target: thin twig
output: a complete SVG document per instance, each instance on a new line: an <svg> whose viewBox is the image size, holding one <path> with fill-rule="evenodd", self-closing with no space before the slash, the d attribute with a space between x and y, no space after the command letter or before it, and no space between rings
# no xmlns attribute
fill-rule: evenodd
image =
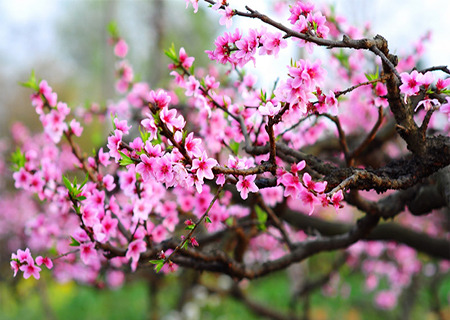
<svg viewBox="0 0 450 320"><path fill-rule="evenodd" d="M205 212L201 217L194 225L194 226L180 244L176 246L172 253L165 259L164 260L164 264L171 260L172 257L181 249L185 246L186 242L190 240L193 234L198 227L203 221L206 217L213 206L215 202L218 198L224 186L220 186L217 191L214 197L211 201L209 206Z"/></svg>

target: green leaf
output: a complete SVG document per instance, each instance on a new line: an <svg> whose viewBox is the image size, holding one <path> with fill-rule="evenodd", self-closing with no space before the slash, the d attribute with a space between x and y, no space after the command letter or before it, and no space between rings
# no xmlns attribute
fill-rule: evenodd
<svg viewBox="0 0 450 320"><path fill-rule="evenodd" d="M262 103L266 103L267 99L266 92L262 89L261 88L260 95Z"/></svg>
<svg viewBox="0 0 450 320"><path fill-rule="evenodd" d="M144 143L150 138L150 133L146 131L141 127L143 126L139 126L138 128L140 133L141 138Z"/></svg>
<svg viewBox="0 0 450 320"><path fill-rule="evenodd" d="M206 216L205 220L207 224L208 223L212 223L211 218L210 220L209 216Z"/></svg>
<svg viewBox="0 0 450 320"><path fill-rule="evenodd" d="M234 224L234 218L232 217L230 217L225 220L226 225L230 226L231 228Z"/></svg>
<svg viewBox="0 0 450 320"><path fill-rule="evenodd" d="M117 23L116 21L110 21L107 26L107 30L111 37L113 38L117 38L119 37L119 33Z"/></svg>
<svg viewBox="0 0 450 320"><path fill-rule="evenodd" d="M181 249L186 249L188 245L188 241L185 241L182 246Z"/></svg>
<svg viewBox="0 0 450 320"><path fill-rule="evenodd" d="M238 155L240 144L237 142L233 140L231 140L229 144L230 148L236 156L237 155Z"/></svg>
<svg viewBox="0 0 450 320"><path fill-rule="evenodd" d="M35 91L39 91L39 86L36 79L34 70L32 70L31 75L28 81L26 82L21 82L20 85L22 85L24 87L30 88Z"/></svg>
<svg viewBox="0 0 450 320"><path fill-rule="evenodd" d="M134 162L130 157L123 153L124 152L119 151L119 152L122 156L123 157L119 162L121 166L126 166L130 164L134 164Z"/></svg>
<svg viewBox="0 0 450 320"><path fill-rule="evenodd" d="M157 273L161 270L164 265L164 259L161 259L157 260L150 260L150 263L154 264L155 266L154 268Z"/></svg>
<svg viewBox="0 0 450 320"><path fill-rule="evenodd" d="M379 67L377 66L376 72L374 74L366 73L365 75L368 81L371 81L375 80L379 78Z"/></svg>
<svg viewBox="0 0 450 320"><path fill-rule="evenodd" d="M195 225L191 224L193 225L186 225L185 230L190 230L194 229Z"/></svg>
<svg viewBox="0 0 450 320"><path fill-rule="evenodd" d="M440 90L440 93L445 94L450 94L450 89L443 89L445 90Z"/></svg>
<svg viewBox="0 0 450 320"><path fill-rule="evenodd" d="M173 42L171 46L168 50L165 50L164 52L170 59L176 63L178 63L178 57L175 50L175 46Z"/></svg>
<svg viewBox="0 0 450 320"><path fill-rule="evenodd" d="M11 161L12 163L11 170L15 171L19 171L20 169L21 168L25 166L26 158L25 160L25 155L21 150L19 147L17 147L15 153L14 151L11 155Z"/></svg>
<svg viewBox="0 0 450 320"><path fill-rule="evenodd" d="M347 69L349 69L349 56L346 54L345 54L344 50L341 49L339 52L334 54L334 57L338 59L341 64Z"/></svg>
<svg viewBox="0 0 450 320"><path fill-rule="evenodd" d="M73 194L73 189L72 184L69 179L65 176L63 176L63 180L64 184L69 191L70 194Z"/></svg>
<svg viewBox="0 0 450 320"><path fill-rule="evenodd" d="M84 196L79 196L75 198L77 199L75 200L81 201L86 199L86 197Z"/></svg>
<svg viewBox="0 0 450 320"><path fill-rule="evenodd" d="M115 130L117 129L115 124L114 120L116 117L112 112L110 113L111 121L112 125L114 130Z"/></svg>
<svg viewBox="0 0 450 320"><path fill-rule="evenodd" d="M81 245L80 244L75 238L71 237L71 241L72 240L70 244L70 246L76 247Z"/></svg>
<svg viewBox="0 0 450 320"><path fill-rule="evenodd" d="M258 206L256 204L255 209L257 215L257 219L259 223L258 228L263 231L267 230L266 229L267 215L268 217L267 213Z"/></svg>

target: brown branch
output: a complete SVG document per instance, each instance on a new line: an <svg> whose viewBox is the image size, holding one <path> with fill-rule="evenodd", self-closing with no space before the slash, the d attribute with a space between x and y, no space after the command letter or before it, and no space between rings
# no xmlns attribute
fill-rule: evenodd
<svg viewBox="0 0 450 320"><path fill-rule="evenodd" d="M347 90L339 91L335 92L335 97L337 98L342 95L344 95L362 86L363 86L376 83L385 81L386 77L384 76L380 77L380 78L372 80L357 84L353 86L346 89Z"/></svg>
<svg viewBox="0 0 450 320"><path fill-rule="evenodd" d="M179 255L173 257L173 261L179 265L192 268L199 270L205 270L227 274L237 279L241 279L245 278L252 279L264 276L273 272L284 269L294 263L302 261L320 252L327 251L331 251L346 248L357 241L366 237L379 221L378 217L368 215L358 220L353 228L344 234L328 237L322 237L312 240L307 240L296 245L295 250L278 259L254 264L250 266L245 265L225 256L224 254L219 252L213 255L207 261Z"/></svg>
<svg viewBox="0 0 450 320"><path fill-rule="evenodd" d="M350 164L349 151L349 150L346 138L345 132L344 132L339 119L337 116L333 116L328 114L321 114L324 116L334 122L337 128L339 136L339 142L341 146L341 148L343 152L347 163Z"/></svg>
<svg viewBox="0 0 450 320"><path fill-rule="evenodd" d="M282 222L270 207L266 205L266 204L260 194L257 194L257 201L264 211L266 211L268 215L273 222L275 226L280 232L282 236L284 241L287 245L290 251L294 250L294 246L287 232L282 223Z"/></svg>
<svg viewBox="0 0 450 320"><path fill-rule="evenodd" d="M357 158L360 154L371 142L375 138L376 134L380 127L382 123L383 119L383 111L382 107L378 107L378 117L377 121L373 127L370 132L366 137L364 141L352 152L350 153L349 157L351 164L352 166L354 158Z"/></svg>
<svg viewBox="0 0 450 320"><path fill-rule="evenodd" d="M176 246L172 253L165 259L164 260L164 264L171 260L171 259L176 253L182 249L191 238L193 234L198 227L203 221L206 217L213 206L215 202L218 198L223 187L219 187L214 197L211 201L209 206L205 212L200 218L194 225L194 226L180 244Z"/></svg>

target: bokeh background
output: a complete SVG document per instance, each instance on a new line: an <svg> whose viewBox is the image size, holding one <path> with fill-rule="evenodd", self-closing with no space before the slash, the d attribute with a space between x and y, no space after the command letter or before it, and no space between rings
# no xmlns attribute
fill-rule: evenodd
<svg viewBox="0 0 450 320"><path fill-rule="evenodd" d="M72 107L94 102L102 104L114 97L114 59L111 48L107 43L107 26L110 21L116 21L121 35L129 43L129 59L138 77L150 83L153 88L165 86L169 80L167 65L169 61L162 52L174 43L176 48L184 47L189 54L196 57L196 66L207 66L208 60L204 50L211 49L214 38L225 30L218 23L219 15L200 2L201 9L195 16L191 7L186 11L184 0L0 0L0 137L7 140L11 125L18 120L33 130L40 130L40 124L29 102L29 90L20 86L19 82L26 81L33 69L38 78L46 79L57 93L60 100L65 101ZM2 239L0 252L0 319L134 319L153 318L178 319L180 314L176 310L179 288L176 278L170 278L158 288L158 296L151 295L156 281L148 282L134 276L128 280L138 279L117 290L84 287L71 282L63 284L52 282L49 272L44 272L42 281L14 279L8 267L10 253L6 240ZM372 30L388 39L391 50L397 53L407 52L426 32L431 32L431 39L427 44L422 63L426 66L448 64L450 56L450 42L448 38L450 5L447 0L408 1L368 0L331 0L326 2L334 4L336 11L358 26L371 25ZM399 315L379 314L357 286L350 292L337 294L324 305L319 292L312 304L319 306L313 313L315 319L334 319L337 314L346 319L397 319ZM199 289L192 298L192 303L181 311L186 319L253 319L253 315L237 302ZM279 292L289 292L289 281L285 274L277 274L255 284L250 290L255 298L288 308L288 303ZM292 49L280 57L278 65L257 60L255 72L259 73L261 85L269 85L297 52ZM274 1L267 0L237 1L230 0L231 5L242 9L244 3L267 14L273 12ZM344 270L342 276L355 284L362 281L362 277ZM256 22L235 18L233 28L252 25ZM419 308L416 320L430 316ZM103 129L93 128L90 133L94 136ZM151 307L156 304L160 305L158 314ZM422 299L434 299L425 293ZM194 276L187 271L186 277Z"/></svg>

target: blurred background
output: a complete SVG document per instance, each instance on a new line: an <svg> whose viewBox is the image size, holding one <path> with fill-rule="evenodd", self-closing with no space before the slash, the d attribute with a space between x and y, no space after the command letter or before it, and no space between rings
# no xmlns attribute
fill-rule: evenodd
<svg viewBox="0 0 450 320"><path fill-rule="evenodd" d="M121 35L129 44L129 59L138 78L149 82L152 88L163 87L169 80L167 65L169 61L162 52L174 43L176 48L184 47L189 55L196 57L195 66L207 67L208 59L204 51L213 48L214 38L225 30L218 22L219 16L200 1L200 11L195 15L191 6L186 10L185 0L22 0L0 1L0 137L8 137L11 125L18 120L36 132L41 126L29 100L30 90L20 86L19 82L26 81L33 69L38 78L45 79L58 94L58 98L72 107L94 102L102 103L115 97L114 84L114 60L112 49L107 42L109 21L116 21ZM140 281L132 282L115 291L79 286L73 283L58 284L50 280L49 272L42 272L42 281L13 279L9 264L10 251L4 245L0 257L0 319L142 319L150 316L158 319L158 314L153 314L151 306L158 302L162 318L177 319L178 313L172 313L178 293L176 278L169 278L161 288L157 298L153 298L148 283ZM450 54L450 42L448 38L450 4L445 0L411 1L406 2L381 0L376 1L362 0L328 1L335 4L336 11L360 27L369 23L373 31L387 38L392 51L399 54L410 51L413 43L431 30L432 36L423 59L424 66L448 64ZM193 298L194 303L182 312L186 319L253 319L252 315L238 302L199 290ZM363 294L356 289L346 294L336 294L335 299L314 311L315 319L333 319L336 314L348 319L379 319L377 311L362 315L365 305ZM276 292L289 292L289 281L285 274L277 274L252 286L254 297L288 308L288 302ZM281 56L278 64L269 64L257 60L256 69L264 84L273 81L295 53L291 51ZM275 1L266 0L238 1L229 0L234 8L243 9L244 4L267 14L273 13ZM234 20L232 29L252 25L256 22L240 18ZM346 271L350 282L358 283L363 278ZM349 303L349 297L360 302L360 309L353 308L354 302ZM314 298L318 306L322 304L320 291ZM423 299L433 299L426 294ZM382 314L385 319L391 318L386 314Z"/></svg>

